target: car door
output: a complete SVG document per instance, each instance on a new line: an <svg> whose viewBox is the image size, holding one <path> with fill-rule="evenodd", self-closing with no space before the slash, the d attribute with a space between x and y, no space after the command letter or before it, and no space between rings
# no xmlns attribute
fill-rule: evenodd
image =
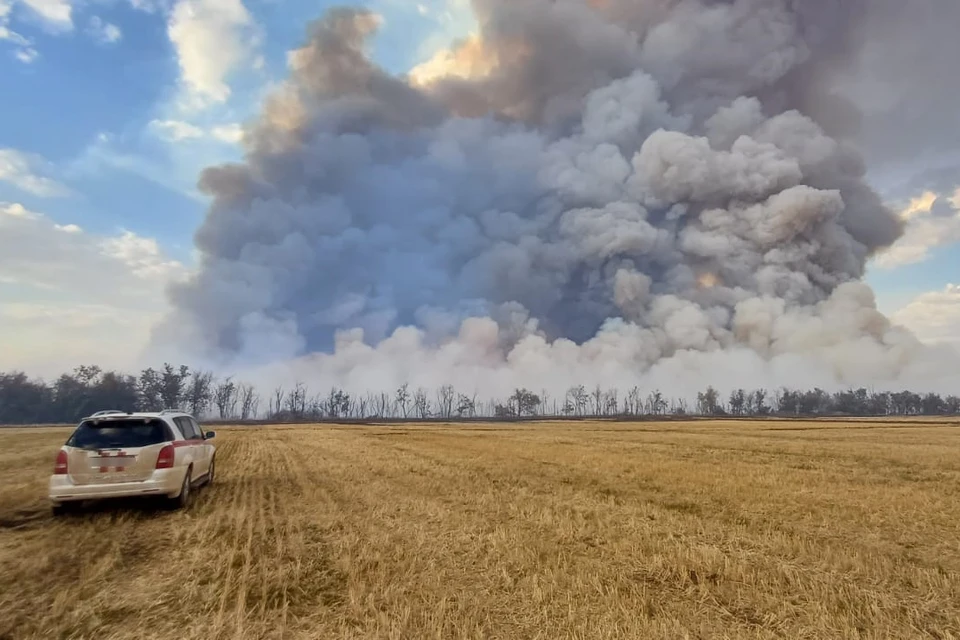
<svg viewBox="0 0 960 640"><path fill-rule="evenodd" d="M193 465L193 470L192 477L194 480L206 472L205 466L203 460L203 441L198 431L189 417L181 416L174 419L186 442L183 444L188 448L189 454L189 459Z"/></svg>
<svg viewBox="0 0 960 640"><path fill-rule="evenodd" d="M187 418L190 421L192 428L196 435L197 465L198 470L197 477L208 473L211 459L211 446L207 444L202 428L193 417Z"/></svg>

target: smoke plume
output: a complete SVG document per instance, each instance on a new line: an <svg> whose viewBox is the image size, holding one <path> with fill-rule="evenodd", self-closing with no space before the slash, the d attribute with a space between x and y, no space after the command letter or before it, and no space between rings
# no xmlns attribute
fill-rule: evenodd
<svg viewBox="0 0 960 640"><path fill-rule="evenodd" d="M898 239L903 226L865 179L863 113L842 82L860 70L873 33L887 33L899 3L861 0L473 0L480 34L404 77L391 76L370 60L365 49L379 22L373 13L351 9L334 9L310 27L306 43L291 56L290 76L246 130L244 163L207 168L199 183L213 201L196 238L201 265L192 279L170 291L175 313L157 334L218 362L250 365L361 389L450 382L496 394L518 386L559 390L574 383L632 386L818 384L822 386L936 379L942 372L935 356L877 311L872 291L862 280L868 259ZM945 0L922 0L955 15Z"/></svg>

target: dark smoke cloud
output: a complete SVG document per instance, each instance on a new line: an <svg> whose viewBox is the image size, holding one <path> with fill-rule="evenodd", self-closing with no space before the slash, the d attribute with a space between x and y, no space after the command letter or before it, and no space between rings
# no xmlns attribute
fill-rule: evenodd
<svg viewBox="0 0 960 640"><path fill-rule="evenodd" d="M580 379L669 378L731 367L764 385L770 373L842 381L895 379L929 366L917 342L876 311L872 292L861 281L868 258L896 241L903 226L865 180L862 110L841 83L863 65L862 56L898 14L894 2L857 0L474 0L482 38L471 54L483 58L490 73L419 83L385 74L364 53L378 20L367 11L336 9L310 28L308 42L292 57L290 78L247 131L245 163L207 168L199 184L214 200L195 240L202 259L194 279L171 292L176 311L159 336L201 349L206 356L244 362L276 362L316 352L305 361L321 376L366 387L407 379L476 381L496 373L486 386L564 384Z"/></svg>

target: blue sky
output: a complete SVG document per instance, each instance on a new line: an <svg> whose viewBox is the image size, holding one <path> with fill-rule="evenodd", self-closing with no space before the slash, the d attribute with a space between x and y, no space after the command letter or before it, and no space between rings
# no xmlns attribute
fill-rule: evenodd
<svg viewBox="0 0 960 640"><path fill-rule="evenodd" d="M128 306L158 314L163 311L162 282L188 269L192 261L192 235L204 213L204 200L194 187L202 167L239 158L238 127L257 112L262 96L286 75L287 52L303 43L306 25L335 3L268 0L0 0L0 74L4 88L0 109L0 211L19 226L0 230L20 245L0 259L0 335L5 347L0 354L0 369L18 365L52 372L63 363L63 345L49 338L53 333L89 332L69 348L72 358L90 357L121 333L130 344L146 339L142 319L113 317L101 294L123 298ZM931 215L956 193L937 193L939 200L919 199L908 234L895 253L870 266L869 280L875 287L882 310L921 326L925 317L924 296L953 296L947 285L960 280L960 218ZM373 47L373 56L391 72L404 72L469 31L472 25L467 0L372 0L364 4L385 18ZM110 289L98 283L93 267L128 273ZM895 205L904 210L919 193L898 192L894 185L875 185L896 195ZM75 255L71 264L39 264L55 255ZM112 318L106 327L96 319Z"/></svg>

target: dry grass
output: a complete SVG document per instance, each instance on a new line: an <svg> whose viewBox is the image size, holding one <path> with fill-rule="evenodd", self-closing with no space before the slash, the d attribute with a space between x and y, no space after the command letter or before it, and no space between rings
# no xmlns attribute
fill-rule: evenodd
<svg viewBox="0 0 960 640"><path fill-rule="evenodd" d="M0 638L584 638L960 638L960 428L954 424L859 423L528 424L523 426L309 427L219 429L218 479L186 513L171 513L130 507L102 509L58 522L49 517L43 496L55 449L64 438L64 430L0 430Z"/></svg>

